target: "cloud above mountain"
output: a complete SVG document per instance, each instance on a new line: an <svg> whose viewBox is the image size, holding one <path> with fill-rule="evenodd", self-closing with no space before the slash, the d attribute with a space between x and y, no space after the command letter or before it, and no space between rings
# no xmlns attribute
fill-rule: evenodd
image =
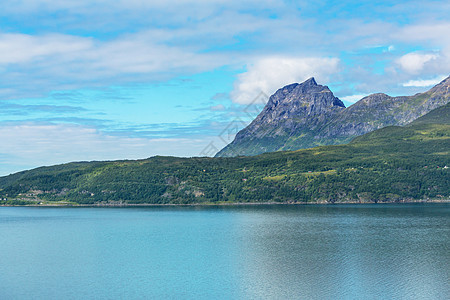
<svg viewBox="0 0 450 300"><path fill-rule="evenodd" d="M322 82L328 81L330 75L335 74L339 71L339 58L333 58L307 57L305 58L285 57L266 57L258 60L247 67L247 71L239 75L231 95L234 102L241 104L250 104L262 92L269 95L274 93L279 88L290 83L301 82L310 77L315 77Z"/></svg>

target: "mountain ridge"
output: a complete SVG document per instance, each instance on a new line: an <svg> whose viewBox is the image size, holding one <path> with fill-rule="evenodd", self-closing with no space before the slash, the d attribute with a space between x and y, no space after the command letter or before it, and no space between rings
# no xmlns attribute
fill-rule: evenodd
<svg viewBox="0 0 450 300"><path fill-rule="evenodd" d="M159 156L135 161L130 160L95 162L79 162L34 169L0 177L0 205L106 205L193 204L274 203L363 203L429 201L450 201L450 177L448 173L450 164L450 103L434 110L407 126L388 126L355 138L351 143L344 145L333 145L293 151L265 153L257 156L226 158L195 157L191 158L163 157Z"/></svg>
<svg viewBox="0 0 450 300"><path fill-rule="evenodd" d="M413 95L392 97L383 93L376 93L367 96L347 108L332 92L327 86L318 85L313 77L300 84L296 83L288 85L278 90L270 97L268 102L259 115L245 128L238 132L234 140L217 153L216 157L244 156L253 155L269 152L301 149L324 145L342 144L350 141L357 136L388 126L398 125L404 126L435 108L444 105L450 101L450 76L426 92Z"/></svg>

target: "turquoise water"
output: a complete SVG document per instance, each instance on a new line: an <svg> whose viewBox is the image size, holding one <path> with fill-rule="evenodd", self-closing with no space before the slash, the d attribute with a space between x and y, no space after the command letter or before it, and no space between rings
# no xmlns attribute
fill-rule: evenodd
<svg viewBox="0 0 450 300"><path fill-rule="evenodd" d="M8 207L0 208L0 299L256 299L448 299L450 294L450 204L391 205L379 205L188 207L104 208L42 208Z"/></svg>

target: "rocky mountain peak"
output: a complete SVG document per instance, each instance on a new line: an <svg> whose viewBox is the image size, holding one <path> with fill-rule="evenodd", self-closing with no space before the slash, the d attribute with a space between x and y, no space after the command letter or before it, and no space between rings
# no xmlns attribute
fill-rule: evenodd
<svg viewBox="0 0 450 300"><path fill-rule="evenodd" d="M278 90L270 97L266 106L258 117L258 118L263 119L270 114L270 119L274 119L280 117L284 118L288 117L297 116L295 117L314 115L323 113L332 107L339 107L346 108L342 101L335 97L327 86L318 85L313 77L300 84L296 83L288 85Z"/></svg>
<svg viewBox="0 0 450 300"><path fill-rule="evenodd" d="M327 86L318 85L313 77L302 83L289 84L278 90L270 97L268 102L261 112L249 126L237 134L236 140L240 140L248 138L252 139L256 132L258 136L277 136L286 134L286 130L289 131L295 130L294 126L311 122L315 122L318 119L325 119L337 112L345 108L343 102L333 95L333 94ZM263 128L269 130L264 132Z"/></svg>
<svg viewBox="0 0 450 300"><path fill-rule="evenodd" d="M236 135L235 140L219 152L216 156L253 155L268 152L284 150L294 150L324 145L347 143L355 137L386 126L399 126L406 125L434 109L450 102L450 76L431 89L426 92L410 96L400 96L394 97L381 93L369 95L347 108L331 91L328 87L317 84L314 78L310 78L302 83L296 83L288 85L276 91L269 99L267 104L254 121Z"/></svg>
<svg viewBox="0 0 450 300"><path fill-rule="evenodd" d="M303 81L303 85L307 86L308 85L313 86L317 86L317 82L316 82L314 77L312 77L308 79L304 82Z"/></svg>
<svg viewBox="0 0 450 300"><path fill-rule="evenodd" d="M444 93L448 94L450 91L450 76L449 76L431 89L429 92L433 93L438 92Z"/></svg>
<svg viewBox="0 0 450 300"><path fill-rule="evenodd" d="M378 105L389 99L393 98L384 93L376 93L367 96L363 98L352 106L353 107L349 107L349 109L354 109L353 106L356 107L361 105L372 106Z"/></svg>
<svg viewBox="0 0 450 300"><path fill-rule="evenodd" d="M448 77L441 81L437 86L448 86L446 87L450 86L450 76L448 76Z"/></svg>

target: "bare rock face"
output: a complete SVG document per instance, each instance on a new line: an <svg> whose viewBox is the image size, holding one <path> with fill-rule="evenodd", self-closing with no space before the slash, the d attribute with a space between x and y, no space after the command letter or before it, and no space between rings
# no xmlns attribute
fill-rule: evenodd
<svg viewBox="0 0 450 300"><path fill-rule="evenodd" d="M269 100L267 105L257 119L264 121L264 120L275 121L281 119L286 119L296 117L304 117L320 115L327 112L328 110L345 108L345 105L337 98L333 94L326 86L317 85L317 84L313 77L301 84L293 84L278 90Z"/></svg>
<svg viewBox="0 0 450 300"><path fill-rule="evenodd" d="M269 137L282 136L288 134L300 124L305 124L309 121L313 122L317 119L323 118L327 114L336 112L345 108L345 105L337 98L333 94L326 86L317 85L315 78L311 78L301 84L292 84L279 89L275 94L270 97L268 102L263 110L249 126L237 134L236 139L239 140L247 138L253 139L255 136L262 137Z"/></svg>
<svg viewBox="0 0 450 300"><path fill-rule="evenodd" d="M278 90L272 95L264 108L254 121L236 135L235 140L215 155L219 157L224 157L244 155L255 155L263 153L284 150L294 150L324 145L340 144L348 142L355 137L380 128L393 125L405 125L424 115L434 109L444 105L450 101L450 77L449 77L428 91L411 96L391 97L385 94L379 93L367 96L346 109L342 101L335 97L327 86L318 85L313 77L300 84L296 83L288 85Z"/></svg>
<svg viewBox="0 0 450 300"><path fill-rule="evenodd" d="M450 77L449 77L425 93L421 93L411 96L391 97L385 94L373 94L365 97L353 105L344 110L337 119L331 121L326 127L324 134L331 137L346 139L350 139L368 132L388 126L402 126L407 124L424 115L434 109L444 105L450 101Z"/></svg>

